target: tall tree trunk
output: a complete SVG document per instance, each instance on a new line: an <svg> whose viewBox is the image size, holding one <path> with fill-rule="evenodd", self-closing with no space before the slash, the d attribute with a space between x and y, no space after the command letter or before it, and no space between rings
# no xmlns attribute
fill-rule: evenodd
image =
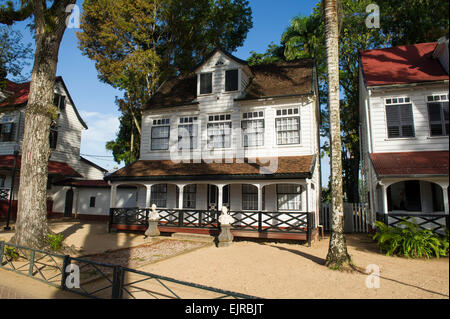
<svg viewBox="0 0 450 319"><path fill-rule="evenodd" d="M25 128L22 146L22 157L20 173L20 181L18 197L18 211L16 225L16 231L12 241L18 244L41 249L45 244L45 239L48 231L46 211L48 162L50 153L49 140L49 130L52 117L56 115L57 110L53 105L54 87L60 43L66 27L66 18L68 14L65 11L67 5L75 2L75 0L63 0L56 2L51 9L45 7L45 2L37 0L33 2L33 12L35 20L35 28L36 50L29 95L25 117ZM48 21L55 22L49 26ZM51 11L52 17L48 17Z"/></svg>
<svg viewBox="0 0 450 319"><path fill-rule="evenodd" d="M350 263L350 258L348 254L344 233L343 212L342 162L341 153L340 119L339 84L339 41L337 0L323 0L324 15L325 21L325 34L327 61L328 93L330 124L331 168L332 207L331 222L331 233L328 254L326 258L326 265L331 268L338 269Z"/></svg>

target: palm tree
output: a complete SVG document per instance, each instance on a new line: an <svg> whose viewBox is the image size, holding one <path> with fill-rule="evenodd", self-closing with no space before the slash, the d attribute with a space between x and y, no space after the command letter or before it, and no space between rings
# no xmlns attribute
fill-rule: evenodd
<svg viewBox="0 0 450 319"><path fill-rule="evenodd" d="M343 212L342 163L340 125L339 84L339 36L338 13L338 0L322 0L325 23L325 38L327 62L328 96L330 131L331 161L331 203L332 207L331 222L331 233L328 254L326 258L326 265L333 269L338 269L352 264L348 253L344 233Z"/></svg>

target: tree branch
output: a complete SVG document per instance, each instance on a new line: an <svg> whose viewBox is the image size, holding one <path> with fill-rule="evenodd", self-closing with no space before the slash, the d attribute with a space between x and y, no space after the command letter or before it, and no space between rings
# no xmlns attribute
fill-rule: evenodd
<svg viewBox="0 0 450 319"><path fill-rule="evenodd" d="M15 22L19 21L23 21L30 17L33 13L33 5L31 1L29 1L18 10L13 9L13 4L12 2L8 2L8 6L5 8L0 9L0 23L2 24L11 25Z"/></svg>

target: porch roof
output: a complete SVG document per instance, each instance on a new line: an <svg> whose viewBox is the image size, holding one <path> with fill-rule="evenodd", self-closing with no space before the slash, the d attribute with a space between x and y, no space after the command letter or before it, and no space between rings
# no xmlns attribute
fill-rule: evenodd
<svg viewBox="0 0 450 319"><path fill-rule="evenodd" d="M79 173L66 163L59 162L53 161L48 161L48 175L55 175L69 177L83 177ZM6 155L4 156L0 156L0 169L13 170L14 166L14 155ZM18 170L20 170L21 164L21 158L20 154L17 158L17 164L16 166Z"/></svg>
<svg viewBox="0 0 450 319"><path fill-rule="evenodd" d="M437 175L448 176L449 172L449 151L426 151L422 152L406 152L384 153L375 153L369 154L377 174L380 177L408 176L409 175L415 176L420 175Z"/></svg>
<svg viewBox="0 0 450 319"><path fill-rule="evenodd" d="M175 163L170 160L141 160L127 166L105 177L105 180L165 180L170 179L175 180L179 179L208 180L245 179L265 179L288 178L310 178L315 164L315 156L310 155L306 156L280 157L277 160L276 170L273 173L267 174L262 173L261 168L269 168L269 164L274 164L274 158L263 158L257 159L255 163L249 162L247 158L241 163L236 161L236 159L229 163L224 160L196 163Z"/></svg>

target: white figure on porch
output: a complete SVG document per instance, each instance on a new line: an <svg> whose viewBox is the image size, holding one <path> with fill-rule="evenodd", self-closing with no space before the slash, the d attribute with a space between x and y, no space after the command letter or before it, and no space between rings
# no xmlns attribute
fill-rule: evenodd
<svg viewBox="0 0 450 319"><path fill-rule="evenodd" d="M151 209L151 211L149 215L149 220L154 221L158 221L160 218L158 211L156 209L156 204L152 204Z"/></svg>
<svg viewBox="0 0 450 319"><path fill-rule="evenodd" d="M223 206L222 209L222 213L219 217L219 221L221 225L230 225L234 222L234 218L228 214L228 208L225 206Z"/></svg>

